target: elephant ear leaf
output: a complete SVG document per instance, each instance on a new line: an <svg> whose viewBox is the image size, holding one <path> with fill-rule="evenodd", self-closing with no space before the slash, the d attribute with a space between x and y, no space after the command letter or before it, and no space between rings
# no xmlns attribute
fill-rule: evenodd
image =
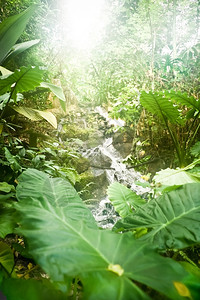
<svg viewBox="0 0 200 300"><path fill-rule="evenodd" d="M0 194L0 238L5 238L7 234L9 234L13 233L14 229L16 226L15 213L15 209L12 207L13 203L13 199L11 198L15 197L15 186L11 185L6 182L0 182L0 192L4 192ZM9 156L11 155L9 151L5 147L5 155L8 160L10 163L10 165L14 164L15 165L15 161L12 161L12 158ZM15 170L15 166L14 167Z"/></svg>
<svg viewBox="0 0 200 300"><path fill-rule="evenodd" d="M153 179L157 185L161 186L159 190L161 191L163 190L164 191L166 187L180 186L187 183L192 183L199 182L199 179L191 173L190 173L185 170L180 168L174 169L167 168L156 173L156 174Z"/></svg>
<svg viewBox="0 0 200 300"><path fill-rule="evenodd" d="M19 176L19 185L17 186L16 193L17 197L21 204L21 205L25 204L23 200L25 199L27 205L39 205L43 204L44 205L49 203L55 210L58 206L62 211L62 213L67 215L70 220L77 220L84 219L88 226L97 227L94 217L90 211L83 202L74 188L67 180L56 178L50 178L47 174L37 170L33 169L28 169Z"/></svg>
<svg viewBox="0 0 200 300"><path fill-rule="evenodd" d="M2 64L3 60L4 60L11 49L17 41L24 30L30 18L33 14L37 6L38 5L32 5L26 10L19 14L10 17L3 21L0 25L0 50L1 48L0 55L0 64Z"/></svg>
<svg viewBox="0 0 200 300"><path fill-rule="evenodd" d="M0 93L1 95L5 93L9 92L13 93L11 95L13 100L16 100L17 94L23 92L31 90L40 85L40 83L42 80L43 71L37 67L25 68L27 67L22 67L19 69L15 70L15 72L5 78L1 79L0 82Z"/></svg>
<svg viewBox="0 0 200 300"><path fill-rule="evenodd" d="M24 279L8 278L4 278L1 283L0 286L0 291L2 291L6 298L1 298L4 299L11 299L20 300L24 299L33 300L45 300L49 299L54 300L64 300L66 299L66 295L55 289L55 286L47 280L38 280L30 279L26 280ZM0 295L2 295L1 292Z"/></svg>
<svg viewBox="0 0 200 300"><path fill-rule="evenodd" d="M200 232L199 228L200 220L200 204L199 200L200 188L200 183L192 183L190 184L185 184L183 187L165 194L151 201L141 208L137 210L134 214L117 222L115 226L116 229L121 228L132 230L139 228L148 228L150 231L139 239L155 245L160 249L178 249L190 246L190 245L200 242Z"/></svg>
<svg viewBox="0 0 200 300"><path fill-rule="evenodd" d="M26 237L29 247L29 251L35 260L50 277L55 284L59 284L63 286L66 280L78 276L83 286L83 299L122 299L120 300L133 299L150 300L149 296L143 292L135 282L139 282L151 287L163 293L172 299L178 299L180 298L173 284L174 281L180 281L187 275L178 263L160 256L153 248L144 243L134 239L132 233L119 234L109 231L100 230L97 226L88 208L84 205L76 192L68 182L59 178L51 178L45 173L35 170L29 169L20 175L17 190L17 197L19 202L15 205L20 215L18 233ZM165 277L159 275L164 271ZM155 276L148 276L153 273Z"/></svg>
<svg viewBox="0 0 200 300"><path fill-rule="evenodd" d="M184 106L190 107L198 111L200 111L200 99L197 99L192 96L190 96L186 93L185 93L170 91L169 93L165 92L166 97L173 100L173 101L181 104L182 105L186 105Z"/></svg>
<svg viewBox="0 0 200 300"><path fill-rule="evenodd" d="M108 188L107 194L109 199L113 205L115 209L119 214L121 217L125 217L132 213L133 209L137 209L140 206L146 203L147 202L134 192L123 185L117 182L113 182Z"/></svg>
<svg viewBox="0 0 200 300"><path fill-rule="evenodd" d="M155 93L151 92L147 93L143 91L140 96L140 102L142 106L154 115L157 115L161 120L165 121L166 119L170 121L172 123L176 123L179 121L179 117L180 115L178 109L170 100L166 98L164 94Z"/></svg>

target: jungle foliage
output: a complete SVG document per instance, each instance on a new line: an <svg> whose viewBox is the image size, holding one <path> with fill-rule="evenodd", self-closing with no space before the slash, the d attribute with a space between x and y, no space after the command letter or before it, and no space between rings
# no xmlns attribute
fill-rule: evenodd
<svg viewBox="0 0 200 300"><path fill-rule="evenodd" d="M159 254L160 250L166 251L174 249L179 250L199 242L199 232L198 228L200 208L198 198L200 184L188 184L177 190L166 194L145 204L142 200L138 203L137 196L134 201L138 208L134 211L126 212L126 217L117 223L114 228L131 232L121 234L99 229L90 211L81 200L77 193L70 183L59 178L52 178L40 171L29 169L20 176L16 192L17 201L8 208L16 211L9 216L18 223L15 232L25 237L28 247L28 253L41 267L49 275L56 293L61 296L69 295L72 287L76 294L76 285L83 286L80 296L84 299L118 299L120 294L120 299L149 299L148 290L140 288L137 283L141 283L156 290L165 295L170 299L181 299L186 296L196 299L200 288L199 282L198 268L194 266L194 272L189 273L185 267L172 259L163 257ZM15 277L13 271L13 254L8 246L1 243L1 259L2 263L1 276L1 288L8 298L13 294L11 287L16 285L20 279L9 279L9 274ZM30 280L24 290L24 299L28 299L31 288L37 296L37 284ZM131 208L135 206L129 201L130 197L126 197L127 204ZM143 233L140 238L137 230L143 228ZM124 206L124 198L118 197L120 203ZM51 294L51 288L47 289L47 295ZM6 223L10 226L11 220L7 219ZM164 271L165 277L159 276ZM77 280L72 284L73 277ZM45 291L46 285L44 281L43 286ZM109 192L113 197L113 190ZM16 293L22 293L19 289Z"/></svg>
<svg viewBox="0 0 200 300"><path fill-rule="evenodd" d="M9 300L86 299L104 300L161 299L185 299L198 300L200 292L200 233L200 209L199 196L200 192L199 91L199 58L200 46L198 41L200 8L199 1L159 1L106 0L107 8L111 14L103 39L93 48L88 56L76 51L69 44L66 50L62 29L54 23L63 14L53 1L39 1L32 5L29 0L2 1L0 31L0 235L0 290ZM63 114L68 113L74 105L78 111L82 108L100 105L107 109L111 117L123 119L134 132L134 138L142 145L140 151L146 145L159 156L166 145L171 161L164 170L155 170L151 182L136 183L149 187L150 192L143 198L119 182L114 182L108 187L107 195L120 218L111 230L99 228L89 208L74 188L78 175L72 163L77 157L77 153L58 140L57 118L48 108L47 98L50 91L57 97ZM45 120L46 131L55 133L53 137L47 136L42 129L41 120ZM54 85L50 79L59 79L64 88ZM19 258L27 265L25 269L17 263ZM56 43L55 36L62 40L63 44ZM143 162L148 163L148 152ZM39 25L34 24L34 16ZM76 96L71 98L72 90Z"/></svg>

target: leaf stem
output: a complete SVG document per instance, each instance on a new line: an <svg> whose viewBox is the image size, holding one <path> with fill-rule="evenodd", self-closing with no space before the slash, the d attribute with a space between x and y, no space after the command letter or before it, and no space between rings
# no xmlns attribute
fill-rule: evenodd
<svg viewBox="0 0 200 300"><path fill-rule="evenodd" d="M73 296L73 300L76 300L77 292L78 284L78 280L79 280L77 276L76 275L74 282Z"/></svg>
<svg viewBox="0 0 200 300"><path fill-rule="evenodd" d="M15 84L12 88L10 94L10 95L5 106L2 111L0 117L0 119L2 119L5 112L12 97L16 84L15 82Z"/></svg>

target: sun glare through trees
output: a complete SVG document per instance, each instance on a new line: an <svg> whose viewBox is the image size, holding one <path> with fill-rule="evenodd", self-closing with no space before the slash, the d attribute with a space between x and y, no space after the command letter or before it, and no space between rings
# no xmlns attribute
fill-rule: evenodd
<svg viewBox="0 0 200 300"><path fill-rule="evenodd" d="M89 0L84 1L80 0L71 0L67 1L60 1L59 5L61 10L61 22L63 33L67 41L71 43L73 47L80 49L85 49L87 50L94 46L96 42L100 39L104 28L106 24L105 4L105 0L95 0L97 1Z"/></svg>
<svg viewBox="0 0 200 300"><path fill-rule="evenodd" d="M0 0L0 233L0 300L5 296L7 300L109 300L199 300L200 290L200 61L200 0Z"/></svg>

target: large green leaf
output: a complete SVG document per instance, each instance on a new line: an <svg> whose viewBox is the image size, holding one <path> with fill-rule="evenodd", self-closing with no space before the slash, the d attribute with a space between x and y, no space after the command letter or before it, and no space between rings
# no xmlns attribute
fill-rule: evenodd
<svg viewBox="0 0 200 300"><path fill-rule="evenodd" d="M189 107L196 108L194 109L200 111L200 100L198 99L196 99L192 96L190 96L186 93L184 93L171 91L169 92L165 92L165 96L170 99L174 100L176 102L186 106Z"/></svg>
<svg viewBox="0 0 200 300"><path fill-rule="evenodd" d="M28 9L17 15L9 17L0 24L0 50L1 48L0 55L0 65L4 59L13 46L17 41L24 30L30 18L33 14L36 8L36 5L31 5Z"/></svg>
<svg viewBox="0 0 200 300"><path fill-rule="evenodd" d="M25 68L27 67L22 67L19 69L15 70L15 72L5 78L1 78L0 83L0 94L2 94L13 91L12 92L12 99L16 100L16 96L18 92L19 93L26 91L32 90L36 87L40 85L40 83L42 80L43 71L37 67Z"/></svg>
<svg viewBox="0 0 200 300"><path fill-rule="evenodd" d="M13 253L9 246L5 243L1 241L0 242L0 265L2 265L5 270L9 273L11 273L14 265L14 258Z"/></svg>
<svg viewBox="0 0 200 300"><path fill-rule="evenodd" d="M0 71L2 74L2 76L8 76L14 73L9 70L1 66L0 67ZM1 77L0 76L0 78L1 78Z"/></svg>
<svg viewBox="0 0 200 300"><path fill-rule="evenodd" d="M176 123L179 121L179 117L180 115L177 107L175 107L173 103L168 99L166 98L164 94L162 95L158 93L155 93L151 92L147 93L143 91L141 94L140 98L140 102L142 106L154 115L157 115L160 119L164 120L166 119L170 121L172 123Z"/></svg>
<svg viewBox="0 0 200 300"><path fill-rule="evenodd" d="M60 179L50 178L45 174L36 170L26 170L19 178L19 184L17 188L17 197L19 202L16 206L20 214L18 233L24 235L27 239L30 251L34 258L49 275L54 282L65 282L66 278L78 276L83 283L84 293L83 299L117 299L121 300L134 299L149 299L149 297L135 284L133 280L147 285L167 295L169 298L176 299L180 298L173 284L173 281L180 281L185 275L184 270L174 261L162 257L146 244L135 240L131 233L119 234L98 229L89 211L84 205L75 191L68 182ZM166 274L163 277L159 274Z"/></svg>
<svg viewBox="0 0 200 300"><path fill-rule="evenodd" d="M10 185L6 182L1 182L0 185L0 191L4 193L2 194L0 194L0 238L5 238L6 235L14 232L14 228L16 225L15 214L15 210L12 208L13 200L10 198L15 197L15 187L12 185Z"/></svg>
<svg viewBox="0 0 200 300"><path fill-rule="evenodd" d="M11 208L13 207L2 206L2 204L0 204L0 237L5 239L6 235L10 234L14 232L14 228L16 227L16 222L14 212L15 214L15 210Z"/></svg>
<svg viewBox="0 0 200 300"><path fill-rule="evenodd" d="M4 61L4 63L5 65L7 61L13 58L17 55L27 50L35 45L39 43L40 40L38 39L34 39L36 40L27 41L22 43L16 44L11 48L11 50L6 57Z"/></svg>
<svg viewBox="0 0 200 300"><path fill-rule="evenodd" d="M54 128L57 128L57 120L55 116L50 112L46 111L42 111L26 107L12 107L14 110L26 117L33 121L38 121L44 119L50 123Z"/></svg>
<svg viewBox="0 0 200 300"><path fill-rule="evenodd" d="M156 245L159 249L174 248L178 249L186 247L192 244L200 242L200 203L199 199L200 191L200 183L193 183L191 184L186 184L181 188L163 195L151 201L141 208L136 211L133 215L123 219L123 220L117 222L114 228L122 228L132 230L145 227L150 229L150 232L140 238L140 239Z"/></svg>
<svg viewBox="0 0 200 300"><path fill-rule="evenodd" d="M113 182L108 188L107 192L109 200L111 201L115 209L119 214L121 217L125 217L129 215L129 214L133 212L133 209L137 209L140 206L146 203L147 202L143 199L141 197L125 186L117 182Z"/></svg>
<svg viewBox="0 0 200 300"><path fill-rule="evenodd" d="M63 214L67 214L70 220L77 220L84 219L88 226L97 227L95 220L91 212L87 208L72 185L66 180L64 180L57 178L51 178L47 174L34 169L28 169L18 178L19 184L17 187L17 197L21 200L26 199L26 204L34 207L36 200L41 206L41 198L48 207L49 204L56 208L59 207ZM23 205L23 202L20 204Z"/></svg>
<svg viewBox="0 0 200 300"><path fill-rule="evenodd" d="M183 168L172 169L168 168L157 172L153 179L155 183L160 185L161 183L161 187L159 189L160 191L165 190L166 187L170 187L182 185L188 183L192 183L199 182L200 180L200 174L187 171L191 169L193 170L195 166L196 165L200 163L200 159L196 159L189 165Z"/></svg>
<svg viewBox="0 0 200 300"><path fill-rule="evenodd" d="M0 203L0 237L5 239L6 235L10 234L14 232L14 228L16 227L16 222L14 212L15 214L15 210L10 207L4 206L3 207Z"/></svg>
<svg viewBox="0 0 200 300"><path fill-rule="evenodd" d="M0 194L0 238L5 238L6 235L9 234L13 233L16 226L15 210L13 207L13 201L11 198L15 196L15 193L12 193L12 192L5 195Z"/></svg>
<svg viewBox="0 0 200 300"><path fill-rule="evenodd" d="M9 278L3 280L0 289L6 297L7 300L66 300L66 295L62 294L60 291L56 290L52 284L49 281L45 280L40 281L31 279L27 280L23 279L17 279Z"/></svg>
<svg viewBox="0 0 200 300"><path fill-rule="evenodd" d="M43 82L39 85L42 87L50 89L55 95L59 98L61 107L62 107L63 111L66 111L66 99L62 88L53 84L47 82Z"/></svg>
<svg viewBox="0 0 200 300"><path fill-rule="evenodd" d="M167 168L156 173L156 174L153 179L154 179L155 182L163 185L164 186L182 185L188 183L200 182L199 181L195 176L192 176L192 173L189 173L185 170L180 168L174 169Z"/></svg>

